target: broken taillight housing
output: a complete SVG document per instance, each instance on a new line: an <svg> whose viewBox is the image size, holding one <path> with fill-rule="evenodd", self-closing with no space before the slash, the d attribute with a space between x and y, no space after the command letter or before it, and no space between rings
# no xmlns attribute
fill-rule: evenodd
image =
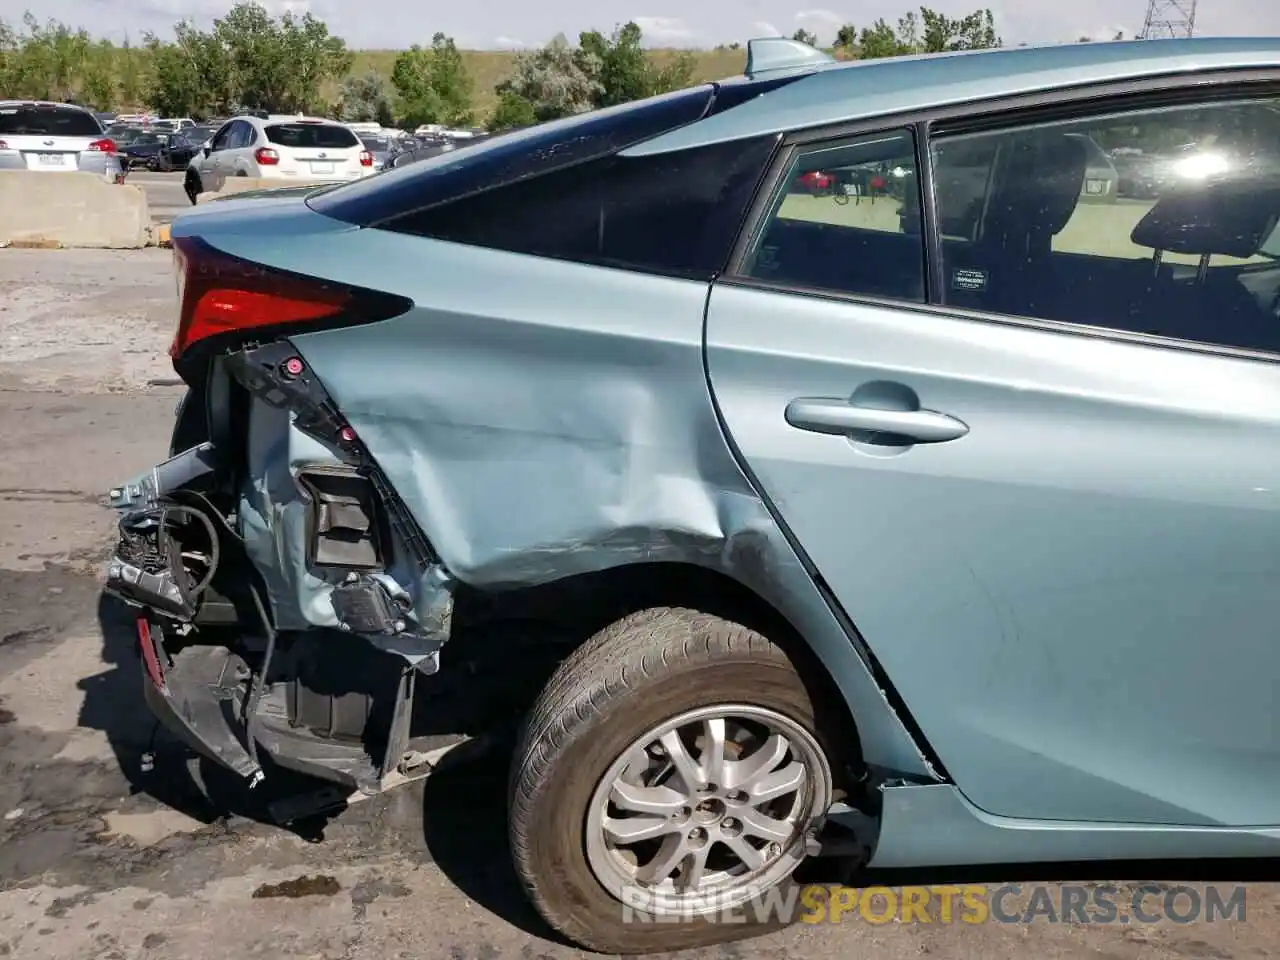
<svg viewBox="0 0 1280 960"><path fill-rule="evenodd" d="M373 322L404 313L414 305L406 298L286 272L222 253L198 238L187 237L172 239L179 301L179 323L169 354L176 359L199 341L222 335L325 321L337 324Z"/></svg>

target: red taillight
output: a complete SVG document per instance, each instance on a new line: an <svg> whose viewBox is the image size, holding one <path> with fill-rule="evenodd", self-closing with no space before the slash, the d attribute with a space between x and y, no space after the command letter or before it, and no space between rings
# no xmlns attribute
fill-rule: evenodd
<svg viewBox="0 0 1280 960"><path fill-rule="evenodd" d="M351 292L325 283L282 273L219 253L193 238L177 238L172 241L179 280L180 315L178 329L170 349L171 357L176 358L194 343L222 333L322 319L340 314L352 300Z"/></svg>
<svg viewBox="0 0 1280 960"><path fill-rule="evenodd" d="M370 151L364 150L359 153L359 161L361 165L367 167L373 165L373 157Z"/></svg>
<svg viewBox="0 0 1280 960"><path fill-rule="evenodd" d="M88 145L87 150L91 152L100 152L112 154L117 153L117 146L114 141L108 138L103 138L93 142Z"/></svg>
<svg viewBox="0 0 1280 960"><path fill-rule="evenodd" d="M5 150L9 149L8 144L4 140L0 140L0 150Z"/></svg>
<svg viewBox="0 0 1280 960"><path fill-rule="evenodd" d="M255 151L254 156L256 162L260 165L275 165L279 163L279 153L273 149L264 147L260 147Z"/></svg>

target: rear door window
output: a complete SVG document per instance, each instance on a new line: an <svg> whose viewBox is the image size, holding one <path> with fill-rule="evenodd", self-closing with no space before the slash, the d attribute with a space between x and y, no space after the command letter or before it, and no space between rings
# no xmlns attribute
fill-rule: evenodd
<svg viewBox="0 0 1280 960"><path fill-rule="evenodd" d="M102 129L95 117L85 111L51 107L0 107L0 135L95 138L102 136Z"/></svg>
<svg viewBox="0 0 1280 960"><path fill-rule="evenodd" d="M359 140L350 130L343 127L320 124L292 123L271 124L265 127L266 136L271 143L289 148L312 149L348 149L359 145Z"/></svg>

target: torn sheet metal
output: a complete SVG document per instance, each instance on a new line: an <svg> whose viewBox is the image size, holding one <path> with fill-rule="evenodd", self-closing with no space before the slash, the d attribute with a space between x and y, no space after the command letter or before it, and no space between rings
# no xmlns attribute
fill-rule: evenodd
<svg viewBox="0 0 1280 960"><path fill-rule="evenodd" d="M240 492L239 523L249 557L263 578L278 630L304 630L316 627L350 629L350 619L339 616L334 597L358 584L370 589L369 596L387 596L401 612L390 631L355 630L377 648L400 655L427 674L438 669L438 652L448 637L451 618L453 581L438 564L423 568L408 556L403 544L393 541L393 553L385 573L360 576L353 573L314 571L308 563L307 551L312 505L296 478L299 469L317 465L342 465L335 453L297 428L289 411L255 401L251 407L247 442L248 476Z"/></svg>

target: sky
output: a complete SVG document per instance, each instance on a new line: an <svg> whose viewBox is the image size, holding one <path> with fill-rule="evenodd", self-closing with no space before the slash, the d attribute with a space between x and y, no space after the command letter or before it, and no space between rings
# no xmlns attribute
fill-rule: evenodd
<svg viewBox="0 0 1280 960"><path fill-rule="evenodd" d="M780 0L628 0L487 0L477 3L426 3L398 0L264 0L272 12L311 10L354 48L404 48L415 42L428 43L433 32L445 32L463 49L516 49L542 45L561 31L573 40L582 29L609 30L631 19L642 27L648 46L707 47L761 36L790 35L801 26L829 43L839 25L850 21L860 28L882 17L895 24L911 0L868 0L847 6L809 7ZM994 0L989 3L1006 44L1069 41L1085 36L1108 40L1121 30L1129 37L1141 30L1148 0ZM170 37L173 22L188 18L203 26L230 8L231 0L13 0L0 0L0 19L17 22L27 8L118 41L150 31ZM1280 35L1279 0L1197 0L1196 35ZM927 6L954 17L975 10L982 0L937 0ZM1158 0L1165 5L1189 6L1196 0Z"/></svg>

